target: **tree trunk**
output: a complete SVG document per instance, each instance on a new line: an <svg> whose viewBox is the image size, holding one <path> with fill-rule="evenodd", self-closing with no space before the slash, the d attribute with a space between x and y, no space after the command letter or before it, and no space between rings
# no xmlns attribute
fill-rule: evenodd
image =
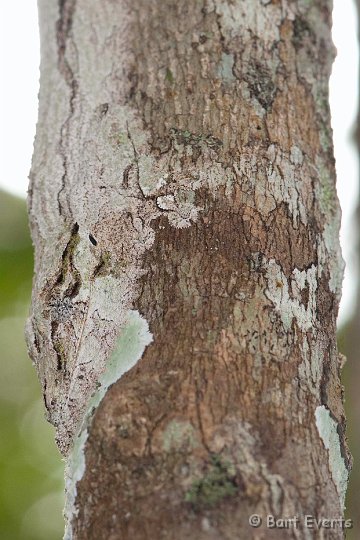
<svg viewBox="0 0 360 540"><path fill-rule="evenodd" d="M152 539L325 538L323 530L305 528L303 521L306 514L319 518L342 518L350 458L346 446L339 359L335 335L343 266L338 239L340 213L335 188L335 174L328 104L328 78L334 53L330 38L331 2L327 0L194 0L190 2L161 0L40 0L41 60L40 106L28 204L36 256L32 310L27 332L30 351L41 380L49 420L56 428L58 445L66 460L66 539ZM290 530L266 529L266 514L284 518L297 516L301 522ZM343 538L342 525L325 530L326 538ZM265 520L260 529L249 526L249 515L256 513Z"/></svg>

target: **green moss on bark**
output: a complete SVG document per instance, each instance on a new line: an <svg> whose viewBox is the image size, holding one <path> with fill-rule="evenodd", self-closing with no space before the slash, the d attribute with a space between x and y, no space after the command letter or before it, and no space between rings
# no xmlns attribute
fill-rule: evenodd
<svg viewBox="0 0 360 540"><path fill-rule="evenodd" d="M229 462L223 461L221 457L217 455L213 455L211 459L211 464L205 475L201 478L193 482L191 487L185 496L185 501L192 504L195 509L199 509L203 507L211 507L215 505L224 498L234 496L237 491L235 480L236 473Z"/></svg>

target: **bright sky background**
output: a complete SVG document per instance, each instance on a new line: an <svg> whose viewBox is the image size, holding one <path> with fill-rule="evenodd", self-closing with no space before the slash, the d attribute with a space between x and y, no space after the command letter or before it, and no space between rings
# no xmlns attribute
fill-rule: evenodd
<svg viewBox="0 0 360 540"><path fill-rule="evenodd" d="M37 0L11 0L1 2L0 11L0 22L1 56L0 71L2 75L1 100L1 155L0 186L20 196L26 195L37 115L37 107L39 52L39 41L37 19ZM357 18L354 0L334 0L333 29L333 37L338 53L330 83L332 118L338 177L338 191L343 213L341 236L343 251L347 266L343 289L343 297L340 310L340 321L345 319L351 312L355 296L355 224L352 218L357 201L359 179L357 153L355 147L351 141L358 100L358 67Z"/></svg>
<svg viewBox="0 0 360 540"><path fill-rule="evenodd" d="M342 212L342 224L340 238L346 265L342 299L340 309L339 323L348 317L355 306L356 291L355 287L357 273L356 266L356 242L357 234L354 213L357 204L359 183L359 170L357 150L352 138L354 133L359 97L359 73L358 69L359 59L357 36L357 14L354 0L334 0L333 23L333 40L337 49L337 57L334 63L330 83L330 101L337 174L337 186Z"/></svg>

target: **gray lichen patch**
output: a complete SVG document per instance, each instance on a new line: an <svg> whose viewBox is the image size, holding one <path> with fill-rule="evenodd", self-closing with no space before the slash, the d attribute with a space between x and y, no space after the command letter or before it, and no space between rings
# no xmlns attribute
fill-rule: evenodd
<svg viewBox="0 0 360 540"><path fill-rule="evenodd" d="M292 218L293 229L297 229L302 225L307 226L309 213L313 204L312 191L312 179L314 172L312 164L305 156L300 147L293 145L287 152L274 142L264 149L263 145L244 147L240 156L233 163L231 171L223 168L223 181L226 185L230 200L234 189L241 181L241 189L249 205L254 206L263 214L268 216L281 204L286 204L289 214ZM216 176L221 177L220 170Z"/></svg>
<svg viewBox="0 0 360 540"><path fill-rule="evenodd" d="M294 319L301 330L305 332L316 325L316 291L318 286L317 281L317 269L314 264L307 270L301 271L295 268L289 281L278 264L274 260L270 260L266 265L266 274L267 284L266 295L274 305L275 309L279 314L285 330L289 330ZM305 305L301 293L307 287L307 301Z"/></svg>
<svg viewBox="0 0 360 540"><path fill-rule="evenodd" d="M300 167L303 163L304 158L303 153L300 148L295 145L294 144L291 148L290 157L290 161L295 165L299 165Z"/></svg>
<svg viewBox="0 0 360 540"><path fill-rule="evenodd" d="M291 9L286 2L285 6L272 3L267 5L265 10L260 0L256 0L250 3L245 0L237 0L231 3L222 0L216 4L216 9L222 20L222 25L228 37L233 38L240 35L248 33L256 36L264 42L266 48L270 49L272 45L280 40L279 30L281 22L285 16L293 17Z"/></svg>
<svg viewBox="0 0 360 540"><path fill-rule="evenodd" d="M201 208L195 206L194 203L195 193L192 191L179 190L175 197L174 195L166 195L157 197L156 202L158 207L165 212L170 224L177 228L184 228L188 227L193 223L197 221Z"/></svg>
<svg viewBox="0 0 360 540"><path fill-rule="evenodd" d="M224 82L229 83L236 81L236 78L233 73L234 61L235 63L234 56L231 54L225 53L223 52L219 63L217 69L217 74Z"/></svg>
<svg viewBox="0 0 360 540"><path fill-rule="evenodd" d="M342 509L345 507L345 497L348 480L348 471L346 467L344 459L342 456L338 430L338 425L331 415L330 411L323 405L316 407L315 416L316 424L319 434L328 453L329 467L340 498Z"/></svg>
<svg viewBox="0 0 360 540"><path fill-rule="evenodd" d="M302 159L299 148L292 147L290 156L274 144L268 147L267 155L269 160L267 170L268 188L274 199L275 204L281 201L285 201L294 220L294 226L296 227L299 220L306 225L307 223L307 211L309 192L306 180L308 171Z"/></svg>

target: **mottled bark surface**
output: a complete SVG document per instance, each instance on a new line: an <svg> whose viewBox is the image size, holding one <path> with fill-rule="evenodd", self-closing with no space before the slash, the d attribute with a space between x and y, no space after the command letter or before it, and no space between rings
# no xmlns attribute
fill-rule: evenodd
<svg viewBox="0 0 360 540"><path fill-rule="evenodd" d="M28 343L42 382L49 419L56 426L59 448L67 458L67 539L134 539L343 538L342 528L273 530L248 526L249 515L292 517L341 518L349 467L335 330L342 275L342 263L338 239L339 217L327 95L328 78L333 55L330 33L332 4L328 1L246 0L144 1L40 0L42 60L39 120L32 171L29 203L36 258L32 316L28 325Z"/></svg>

